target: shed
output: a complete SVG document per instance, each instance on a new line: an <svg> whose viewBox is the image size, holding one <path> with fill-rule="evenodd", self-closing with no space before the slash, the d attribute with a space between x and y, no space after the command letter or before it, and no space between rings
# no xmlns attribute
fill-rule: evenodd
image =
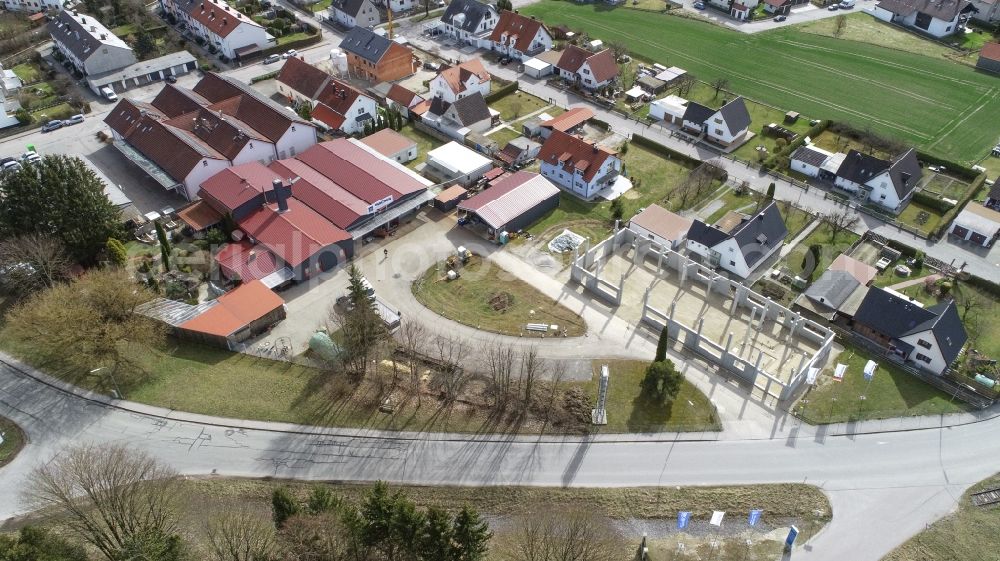
<svg viewBox="0 0 1000 561"><path fill-rule="evenodd" d="M1000 42L987 42L982 48L976 66L978 69L993 73L1000 74Z"/></svg>
<svg viewBox="0 0 1000 561"><path fill-rule="evenodd" d="M784 122L788 124L795 124L800 117L800 115L798 112L792 111L785 113Z"/></svg>
<svg viewBox="0 0 1000 561"><path fill-rule="evenodd" d="M386 157L394 160L399 163L404 164L417 158L418 154L417 142L389 128L386 128L361 139L362 143Z"/></svg>
<svg viewBox="0 0 1000 561"><path fill-rule="evenodd" d="M647 76L643 76L636 80L636 84L642 88L642 89L651 94L658 94L667 88L667 82L648 75Z"/></svg>
<svg viewBox="0 0 1000 561"><path fill-rule="evenodd" d="M523 230L557 207L559 203L560 189L537 173L521 171L504 178L491 187L459 204L459 209L465 212L465 217L471 222L485 225L491 237L503 231L512 232Z"/></svg>
<svg viewBox="0 0 1000 561"><path fill-rule="evenodd" d="M443 212L448 212L452 210L462 201L468 198L468 191L460 185L454 185L441 191L434 200L434 207Z"/></svg>
<svg viewBox="0 0 1000 561"><path fill-rule="evenodd" d="M625 96L628 101L634 101L642 99L649 95L644 89L639 86L635 86L625 92Z"/></svg>
<svg viewBox="0 0 1000 561"><path fill-rule="evenodd" d="M533 78L542 78L553 73L553 66L552 64L537 58L531 58L523 62L524 69L524 73Z"/></svg>
<svg viewBox="0 0 1000 561"><path fill-rule="evenodd" d="M428 152L424 173L443 183L455 182L467 187L476 182L488 171L494 166L492 160L453 141L438 148Z"/></svg>

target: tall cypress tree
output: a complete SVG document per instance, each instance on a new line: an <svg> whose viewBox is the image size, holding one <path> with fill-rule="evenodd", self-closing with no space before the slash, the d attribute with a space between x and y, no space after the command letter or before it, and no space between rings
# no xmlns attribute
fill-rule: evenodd
<svg viewBox="0 0 1000 561"><path fill-rule="evenodd" d="M163 268L165 272L170 269L170 257L171 247L165 231L162 225L159 221L154 222L156 234L159 242Z"/></svg>
<svg viewBox="0 0 1000 561"><path fill-rule="evenodd" d="M666 358L666 353L669 342L669 338L668 327L665 325L659 336L654 362L664 361Z"/></svg>

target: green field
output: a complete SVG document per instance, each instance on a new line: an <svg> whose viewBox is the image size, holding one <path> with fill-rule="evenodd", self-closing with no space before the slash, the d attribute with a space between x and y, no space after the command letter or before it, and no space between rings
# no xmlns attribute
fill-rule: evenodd
<svg viewBox="0 0 1000 561"><path fill-rule="evenodd" d="M563 24L601 40L626 44L637 56L669 66L681 66L706 83L725 77L731 90L760 101L817 118L830 118L891 136L945 158L970 163L982 157L996 140L995 116L1000 113L1000 80L964 65L937 58L803 32L787 28L750 36L697 20L610 7L602 3L582 5L558 0L548 0L523 8L524 13L538 17L550 25Z"/></svg>

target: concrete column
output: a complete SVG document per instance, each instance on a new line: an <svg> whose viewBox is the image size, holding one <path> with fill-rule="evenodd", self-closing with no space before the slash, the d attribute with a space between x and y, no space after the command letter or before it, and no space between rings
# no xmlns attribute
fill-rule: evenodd
<svg viewBox="0 0 1000 561"><path fill-rule="evenodd" d="M786 341L791 341L794 337L802 321L802 318L797 318L792 321Z"/></svg>
<svg viewBox="0 0 1000 561"><path fill-rule="evenodd" d="M676 304L676 302L671 302L668 309L668 320L672 321L673 320Z"/></svg>
<svg viewBox="0 0 1000 561"><path fill-rule="evenodd" d="M794 376L798 373L802 372L803 369L805 365L807 356L806 353L802 353L799 364L797 368L793 373L792 371L792 376Z"/></svg>
<svg viewBox="0 0 1000 561"><path fill-rule="evenodd" d="M687 278L688 267L689 268L687 264L685 264L681 267L680 272L680 284L682 287L685 283Z"/></svg>
<svg viewBox="0 0 1000 561"><path fill-rule="evenodd" d="M763 354L762 350L758 355L756 360L754 364L755 377L761 373L760 363L761 363L763 355Z"/></svg>
<svg viewBox="0 0 1000 561"><path fill-rule="evenodd" d="M645 316L646 310L648 308L649 304L648 304L651 287L647 287L644 292L643 301L643 310L642 315Z"/></svg>
<svg viewBox="0 0 1000 561"><path fill-rule="evenodd" d="M745 347L749 338L749 335L752 330L752 326L756 313L757 308L752 306L750 316L746 330L743 339L741 346L741 349Z"/></svg>
<svg viewBox="0 0 1000 561"><path fill-rule="evenodd" d="M620 281L618 287L617 303L620 305L622 301L624 292L624 285L626 276L623 272L620 277Z"/></svg>
<svg viewBox="0 0 1000 561"><path fill-rule="evenodd" d="M657 269L657 274L662 274L662 262L664 254L664 250L662 249L658 252Z"/></svg>
<svg viewBox="0 0 1000 561"><path fill-rule="evenodd" d="M727 338L725 346L725 354L729 354L730 349L731 347L734 334L733 332L730 332L727 337Z"/></svg>

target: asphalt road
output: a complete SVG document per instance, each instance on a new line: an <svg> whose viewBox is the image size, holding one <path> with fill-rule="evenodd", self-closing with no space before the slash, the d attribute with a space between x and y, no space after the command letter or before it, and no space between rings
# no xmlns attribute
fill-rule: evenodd
<svg viewBox="0 0 1000 561"><path fill-rule="evenodd" d="M1000 419L952 428L840 437L791 422L757 438L712 442L679 440L672 436L627 438L603 437L580 438L381 433L309 428L189 416L127 404L123 405L173 418L122 409L67 393L4 366L0 368L0 413L23 426L30 441L20 456L0 472L0 520L28 509L18 496L26 475L36 463L48 460L74 442L125 443L148 452L186 475L268 476L309 480L387 481L419 484L486 485L603 486L721 485L756 483L806 482L821 487L831 499L834 515L829 527L793 553L793 559L873 561L954 507L956 498L969 485L997 471L1000 443L995 437Z"/></svg>

